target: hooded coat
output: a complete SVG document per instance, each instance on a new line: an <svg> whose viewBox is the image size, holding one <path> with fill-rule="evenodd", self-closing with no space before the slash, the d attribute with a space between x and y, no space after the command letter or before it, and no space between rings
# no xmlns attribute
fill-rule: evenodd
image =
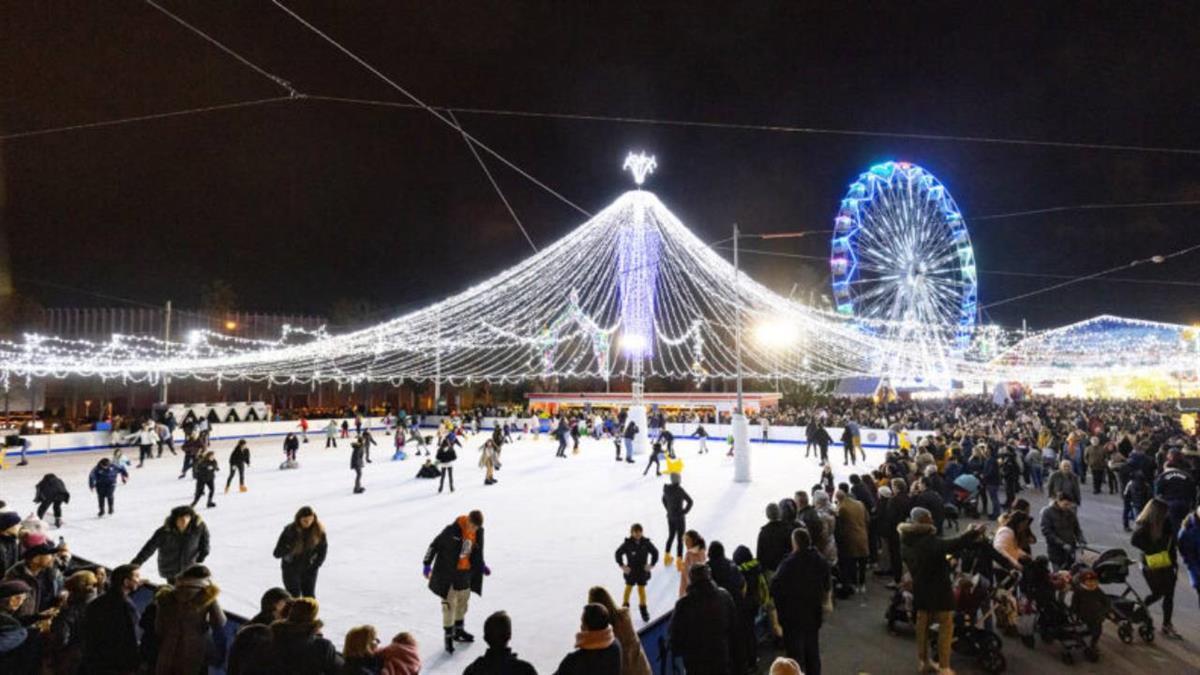
<svg viewBox="0 0 1200 675"><path fill-rule="evenodd" d="M193 564L203 563L210 552L208 527L198 515L194 515L185 531L180 532L169 515L163 526L157 529L131 562L141 565L157 551L157 564L160 576L164 579L170 580Z"/></svg>
<svg viewBox="0 0 1200 675"><path fill-rule="evenodd" d="M676 602L670 628L670 645L673 652L682 657L686 671L695 675L725 673L732 673L731 647L736 639L737 614L734 602L726 590L719 588L710 578L700 578L690 584L685 595Z"/></svg>
<svg viewBox="0 0 1200 675"><path fill-rule="evenodd" d="M272 638L271 649L273 656L273 669L270 675L340 675L343 661L332 643L319 634L320 622L312 623L280 620L273 623L270 628Z"/></svg>
<svg viewBox="0 0 1200 675"><path fill-rule="evenodd" d="M639 540L631 537L626 538L621 546L615 551L615 558L618 565L630 567L630 572L623 575L626 585L645 585L651 577L650 569L658 563L659 553L657 549L649 539L643 536Z"/></svg>
<svg viewBox="0 0 1200 675"><path fill-rule="evenodd" d="M202 583L188 579L175 587L165 586L160 588L155 596L157 611L155 619L155 632L158 638L158 653L155 673L161 675L207 674L210 652L209 629L219 629L225 625L226 618L217 601L220 589L210 583Z"/></svg>
<svg viewBox="0 0 1200 675"><path fill-rule="evenodd" d="M69 503L70 495L62 480L53 474L47 474L35 487L34 503L45 503L60 502Z"/></svg>

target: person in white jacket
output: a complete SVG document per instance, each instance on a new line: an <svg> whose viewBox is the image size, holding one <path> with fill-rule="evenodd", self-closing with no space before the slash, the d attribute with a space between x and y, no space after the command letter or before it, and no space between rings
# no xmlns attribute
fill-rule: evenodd
<svg viewBox="0 0 1200 675"><path fill-rule="evenodd" d="M139 462L137 466L140 469L143 465L146 458L153 458L152 449L158 441L158 436L152 424L148 422L142 425L141 430L130 436L139 447Z"/></svg>

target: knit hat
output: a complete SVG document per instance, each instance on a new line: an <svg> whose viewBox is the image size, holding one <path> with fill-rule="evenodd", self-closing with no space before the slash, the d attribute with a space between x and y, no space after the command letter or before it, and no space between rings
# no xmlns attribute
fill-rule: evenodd
<svg viewBox="0 0 1200 675"><path fill-rule="evenodd" d="M4 599L18 595L30 593L30 588L25 582L18 580L10 580L8 581L0 582L0 599Z"/></svg>
<svg viewBox="0 0 1200 675"><path fill-rule="evenodd" d="M10 511L6 512L0 512L0 531L8 530L12 527L17 525L21 522L21 518L18 513Z"/></svg>
<svg viewBox="0 0 1200 675"><path fill-rule="evenodd" d="M35 548L44 545L47 541L47 537L44 533L37 531L26 531L20 537L20 541L23 548L28 549Z"/></svg>
<svg viewBox="0 0 1200 675"><path fill-rule="evenodd" d="M60 550L58 546L48 543L43 543L39 545L26 548L23 554L23 558L27 560L34 557L44 555L54 555L58 554Z"/></svg>
<svg viewBox="0 0 1200 675"><path fill-rule="evenodd" d="M293 600L288 610L287 619L288 623L307 624L320 623L317 619L319 608L319 604L315 598L302 597Z"/></svg>
<svg viewBox="0 0 1200 675"><path fill-rule="evenodd" d="M893 497L893 492L891 488L886 486L882 486L884 487L880 487L878 491L881 498L889 498Z"/></svg>

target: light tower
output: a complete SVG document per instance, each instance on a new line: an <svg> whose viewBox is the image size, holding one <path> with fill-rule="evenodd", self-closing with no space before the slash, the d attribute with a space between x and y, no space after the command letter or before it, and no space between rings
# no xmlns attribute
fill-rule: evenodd
<svg viewBox="0 0 1200 675"><path fill-rule="evenodd" d="M651 221L643 204L638 203L632 211L632 216L620 229L617 261L622 331L621 349L629 360L631 368L631 405L628 412L629 419L637 425L638 431L633 443L636 454L646 454L649 450L647 410L644 401L644 361L653 355L655 298L661 242L657 226ZM657 168L656 159L643 153L631 153L627 156L622 170L629 170L639 191L647 176Z"/></svg>

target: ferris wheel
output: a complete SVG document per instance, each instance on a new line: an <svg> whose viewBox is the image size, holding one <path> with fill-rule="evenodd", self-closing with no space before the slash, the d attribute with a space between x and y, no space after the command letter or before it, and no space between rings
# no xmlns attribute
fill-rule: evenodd
<svg viewBox="0 0 1200 675"><path fill-rule="evenodd" d="M939 351L960 351L967 346L977 317L977 278L973 250L965 222L954 201L940 181L919 166L905 162L886 162L872 167L854 182L838 208L831 245L831 272L833 296L838 313L853 318L862 330L903 341L940 342Z"/></svg>

